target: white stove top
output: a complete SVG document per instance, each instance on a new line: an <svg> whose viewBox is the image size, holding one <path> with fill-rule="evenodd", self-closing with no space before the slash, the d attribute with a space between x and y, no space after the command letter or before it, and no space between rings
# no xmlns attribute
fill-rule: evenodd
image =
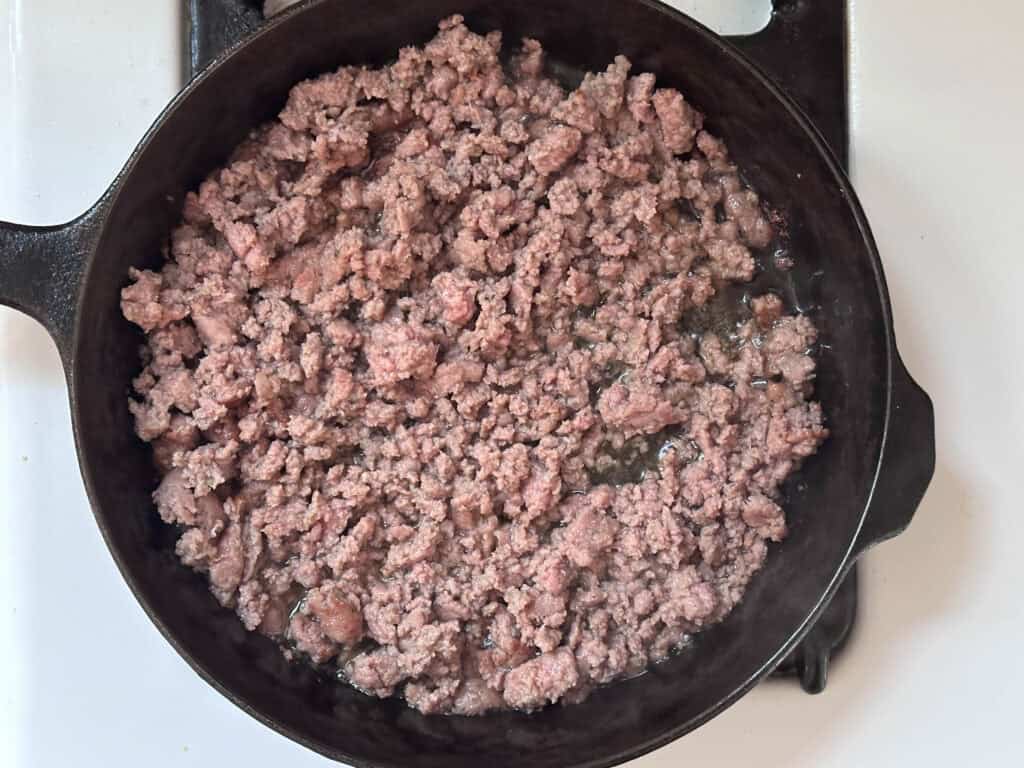
<svg viewBox="0 0 1024 768"><path fill-rule="evenodd" d="M1018 36L1024 25L1024 4L1006 0L970 5L957 0L905 1L857 0L852 17L853 173L886 262L900 346L909 368L935 400L938 423L938 471L909 532L869 554L863 564L861 616L851 645L835 665L825 694L810 698L793 682L767 682L699 731L633 764L637 768L673 768L680 765L823 767L988 764L1022 764L1024 752L1015 705L1024 682L1024 606L1019 591L1024 520L1019 499L1024 411L1018 393L1023 356L1018 287L1024 283L1024 259L1016 242L1024 213L1022 143L1024 116ZM259 725L202 682L159 636L121 580L92 520L75 462L64 385L55 349L41 328L11 310L0 309L0 765L21 768L136 766L326 766L331 764ZM86 208L106 188L141 135L179 86L181 23L178 0L90 0L0 0L0 29L8 42L0 62L0 219L39 224L67 220ZM677 0L674 4L730 32L753 28L767 16L767 0Z"/></svg>

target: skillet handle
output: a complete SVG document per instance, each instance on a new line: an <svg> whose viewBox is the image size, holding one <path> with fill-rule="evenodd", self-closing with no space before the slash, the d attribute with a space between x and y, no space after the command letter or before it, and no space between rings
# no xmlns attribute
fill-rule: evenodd
<svg viewBox="0 0 1024 768"><path fill-rule="evenodd" d="M854 547L855 556L859 556L870 547L902 532L909 524L933 476L935 464L935 438L934 409L930 398L912 378L897 353L894 369L891 410L884 452L866 516Z"/></svg>
<svg viewBox="0 0 1024 768"><path fill-rule="evenodd" d="M82 216L64 225L37 227L0 222L0 304L12 307L29 315L41 323L54 339L66 371L71 371L73 330L87 260L93 249L97 227L97 207Z"/></svg>

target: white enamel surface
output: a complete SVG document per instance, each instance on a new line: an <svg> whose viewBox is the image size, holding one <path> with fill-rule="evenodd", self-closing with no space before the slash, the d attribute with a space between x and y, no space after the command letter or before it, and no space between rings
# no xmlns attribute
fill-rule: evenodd
<svg viewBox="0 0 1024 768"><path fill-rule="evenodd" d="M937 477L909 532L866 558L859 630L821 697L806 697L794 683L767 682L698 732L633 764L639 768L673 768L688 765L793 767L1011 765L1024 761L1014 702L1024 684L1019 548L1024 529L1018 493L1024 414L1018 394L1022 373L1018 291L1024 279L1017 232L1024 217L1022 138L1024 127L1018 34L1024 26L1024 6L1010 0L970 4L957 1L858 0L853 12L853 173L885 258L902 355L937 404L939 445ZM0 311L0 766L27 768L137 766L325 766L330 764L256 724L199 680L157 634L118 576L93 523L75 463L63 383L55 349L39 326L7 309ZM179 83L180 23L177 0L0 0L0 220L52 224L80 213L102 192ZM767 3L760 0L690 0L676 4L727 31L760 27Z"/></svg>

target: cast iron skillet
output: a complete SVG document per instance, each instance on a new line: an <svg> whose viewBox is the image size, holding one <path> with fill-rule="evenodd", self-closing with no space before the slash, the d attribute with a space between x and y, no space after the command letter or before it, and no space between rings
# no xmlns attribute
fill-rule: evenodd
<svg viewBox="0 0 1024 768"><path fill-rule="evenodd" d="M54 337L65 367L81 469L98 524L125 579L155 624L198 673L251 715L285 735L332 758L363 767L611 766L655 748L697 727L735 701L779 663L813 623L856 558L872 545L899 532L908 524L934 470L934 441L932 404L906 372L895 347L888 296L875 244L853 190L819 136L795 106L750 63L710 31L663 5L645 0L378 0L372 4L338 0L313 0L271 22L193 81L156 122L111 188L89 212L65 226L39 228L0 224L0 301L38 318ZM792 533L771 555L737 610L679 655L642 676L598 691L579 706L549 708L531 715L508 713L473 719L422 717L399 701L374 699L284 660L272 641L249 632L209 595L206 581L179 564L172 554L173 532L159 522L149 495L156 485L148 449L135 437L126 402L130 379L138 372L140 335L119 313L119 294L130 266L155 268L186 191L195 187L253 127L277 113L293 83L344 63L382 65L399 47L429 40L439 18L461 11L475 30L503 29L508 42L527 35L541 39L564 76L601 69L620 51L664 84L679 88L709 115L710 128L725 139L756 189L784 212L796 268L786 276L766 270L762 283L785 292L812 316L822 334L817 389L833 435L789 488L788 517Z"/></svg>

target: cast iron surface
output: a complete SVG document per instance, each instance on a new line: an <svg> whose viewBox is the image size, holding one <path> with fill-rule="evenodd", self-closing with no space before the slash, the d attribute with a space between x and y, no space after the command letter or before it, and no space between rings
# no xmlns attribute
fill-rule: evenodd
<svg viewBox="0 0 1024 768"><path fill-rule="evenodd" d="M315 0L283 15L197 77L160 118L102 201L82 218L60 229L0 225L0 301L28 311L43 322L57 341L69 378L73 422L84 479L98 523L123 576L152 619L183 657L206 679L260 721L330 757L359 766L457 768L481 765L575 768L615 765L676 738L717 714L776 667L813 626L860 552L906 527L931 476L935 457L931 403L906 372L897 356L882 268L862 211L838 163L805 117L777 87L714 35L677 12L644 0L428 0L424 2ZM160 522L149 497L156 483L148 449L135 438L124 398L139 364L140 333L122 318L117 301L129 267L156 267L187 190L194 188L252 128L278 112L292 83L344 63L381 64L401 46L429 40L438 18L459 11L477 28L502 28L510 38L537 36L567 73L597 69L621 51L669 85L679 87L712 117L708 127L727 141L756 188L781 209L789 222L787 247L800 256L795 270L784 275L765 269L757 286L781 291L809 312L821 331L822 350L817 392L828 414L833 435L788 491L792 535L774 549L741 605L723 623L700 635L686 651L640 677L597 691L583 704L529 714L506 713L475 719L422 717L396 700L375 700L284 660L273 642L244 630L233 614L215 603L203 578L180 566L173 554L174 532Z"/></svg>
<svg viewBox="0 0 1024 768"><path fill-rule="evenodd" d="M845 168L848 156L846 42L847 37L846 0L774 0L771 19L766 28L753 35L728 37L729 41L749 57L792 97L810 118ZM851 570L822 616L800 644L774 671L777 676L796 677L805 691L816 694L825 689L830 661L846 643L856 618L857 600L857 566ZM188 78L193 77L228 49L264 24L260 0L188 0Z"/></svg>
<svg viewBox="0 0 1024 768"><path fill-rule="evenodd" d="M71 374L71 342L77 317L77 307L82 281L83 270L94 249L100 228L100 212L105 202L105 197L89 211L70 223L54 226L27 226L0 222L0 303L22 311L45 325L55 341L67 374Z"/></svg>

